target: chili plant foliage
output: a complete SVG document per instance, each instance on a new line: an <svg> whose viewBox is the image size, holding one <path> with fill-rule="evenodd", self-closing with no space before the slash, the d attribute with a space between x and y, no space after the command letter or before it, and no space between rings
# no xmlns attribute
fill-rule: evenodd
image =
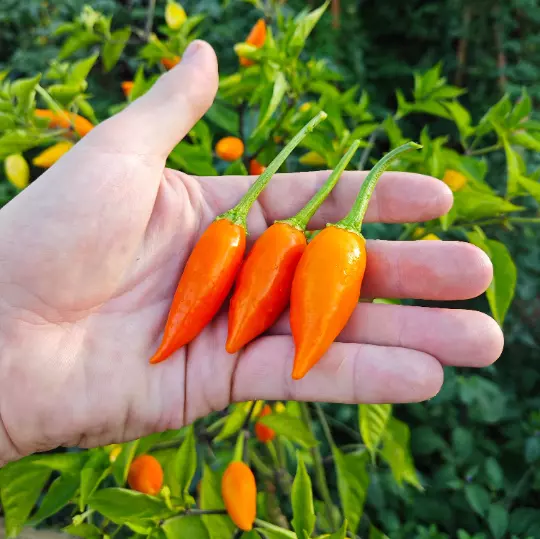
<svg viewBox="0 0 540 539"><path fill-rule="evenodd" d="M69 522L65 531L86 538L117 535L227 539L236 535L245 539L311 537L345 538L349 534L373 538L386 537L363 508L377 468L384 467L390 471L396 488L424 489L411 455L409 426L395 417L391 405L359 405L356 444L339 447L322 408L293 402L272 404L261 417L264 402L233 404L225 414L213 414L196 425L105 448L33 456L0 469L0 496L8 537L16 536L25 525L37 525L60 513ZM486 295L493 316L502 325L514 295L516 268L507 247L488 233L494 226L518 234L523 226L539 223L540 171L527 166L529 152L540 152L540 122L533 117L531 99L525 90L516 102L505 96L477 119L459 102L465 91L446 82L440 64L415 75L412 95L397 90L395 112L381 119L370 108L370 96L356 87L341 89L340 78L323 59L311 58L303 52L306 41L328 5L294 15L278 2L262 5L252 2L266 19L265 42L239 42L234 49L239 59L238 71L221 77L218 97L210 110L168 157L168 165L196 175L245 174L255 161L263 170L309 119L324 110L329 118L302 141L285 165L290 170L336 167L356 139L362 149L348 168L367 169L377 160L376 148L391 150L413 139L422 143L422 150L399 155L393 169L428 174L450 185L456 202L448 215L433 221L388 229L389 237L405 239L466 240L482 248L494 263L494 279ZM146 92L163 72L179 60L190 41L199 36L204 17L187 13L171 1L165 8L166 22L153 28L116 27L115 22L87 5L76 19L55 29L55 37L61 44L59 58L36 76L18 80L7 71L0 73L0 159L4 163L0 185L0 204L4 204L38 177L62 152L57 148L67 148L108 115L95 112L87 81L90 76L111 77L122 66L122 73L131 72L130 80L116 80L118 101L108 112L115 113ZM221 479L230 462L246 460L257 478L255 530L238 532L225 507ZM504 504L492 503L486 490L469 484L464 497L494 538L528 531L522 522L539 517L532 508L522 519L510 514ZM150 453L164 473L133 480L132 461ZM426 127L419 133L414 131L413 116L421 117ZM425 529L416 536L439 537L438 531ZM311 416L315 411L323 432L316 430ZM225 137L234 137L232 146L224 148ZM243 518L242 527L248 529L252 518ZM263 425L272 436L260 436Z"/></svg>

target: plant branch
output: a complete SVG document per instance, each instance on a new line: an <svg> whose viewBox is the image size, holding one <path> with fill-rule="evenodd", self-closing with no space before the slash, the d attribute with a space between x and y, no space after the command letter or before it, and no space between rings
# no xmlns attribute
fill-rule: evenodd
<svg viewBox="0 0 540 539"><path fill-rule="evenodd" d="M503 148L502 144L498 143L498 144L493 145L483 148L476 150L472 150L472 149L468 151L467 155L474 156L483 155L495 151L499 150Z"/></svg>
<svg viewBox="0 0 540 539"><path fill-rule="evenodd" d="M145 26L145 40L147 41L151 33L153 25L155 12L156 0L149 0L148 5Z"/></svg>
<svg viewBox="0 0 540 539"><path fill-rule="evenodd" d="M334 511L332 511L333 503L331 495L325 475L323 462L321 452L317 446L310 449L314 465L315 477L317 483L317 487L325 505L328 521L335 531L339 525L335 517ZM308 406L306 403L301 403L301 410L302 418L312 433L314 435L312 421Z"/></svg>

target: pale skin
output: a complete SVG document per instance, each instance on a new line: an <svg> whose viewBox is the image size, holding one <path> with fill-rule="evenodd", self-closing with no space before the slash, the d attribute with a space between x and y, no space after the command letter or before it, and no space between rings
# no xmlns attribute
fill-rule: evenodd
<svg viewBox="0 0 540 539"><path fill-rule="evenodd" d="M315 368L300 382L291 381L293 346L286 313L269 334L258 339L239 354L227 355L224 346L227 328L226 308L194 341L157 366L147 363L157 346L180 273L193 244L215 216L236 204L254 178L240 177L196 178L164 168L166 157L210 106L217 90L217 64L213 50L204 42L196 42L181 64L161 78L154 88L124 111L99 125L48 171L0 211L0 466L23 456L63 445L89 447L133 439L150 433L181 426L233 402L255 399L286 399L350 403L423 401L435 395L443 384L443 365L483 367L498 359L504 343L501 331L493 320L480 312L361 303L337 342ZM482 294L492 279L490 260L477 248L461 242L401 242L371 241L362 296L446 300L466 299ZM389 173L382 177L368 211L367 222L412 222L433 219L449 211L453 195L441 181L420 175ZM328 172L277 175L252 209L248 222L251 242L275 219L287 218L302 207L327 177ZM365 174L348 171L312 221L311 229L339 219L348 212Z"/></svg>

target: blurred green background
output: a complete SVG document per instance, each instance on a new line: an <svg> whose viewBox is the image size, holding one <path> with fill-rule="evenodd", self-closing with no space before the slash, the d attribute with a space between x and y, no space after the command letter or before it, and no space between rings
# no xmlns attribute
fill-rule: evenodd
<svg viewBox="0 0 540 539"><path fill-rule="evenodd" d="M372 476L366 513L393 538L494 537L481 515L488 511L510 514L510 529L516 537L540 537L540 246L538 228L522 227L519 234L499 226L490 231L490 237L503 241L510 249L518 267L516 297L505 322L506 348L499 363L481 371L446 368L444 390L430 402L396 407L396 415L411 426L414 461L426 488L425 492L398 487L388 470L380 470ZM414 71L440 62L449 81L468 90L462 101L476 120L506 92L515 98L525 86L532 97L537 120L540 95L540 0L356 0L342 0L337 10L327 12L308 42L308 53L317 58L325 58L344 78L335 84L344 89L356 84L370 93L373 113L382 118L386 112L395 110L395 89L411 91ZM59 40L51 37L54 28L78 15L85 3L113 17L117 27L130 24L143 27L149 10L147 1L81 0L1 0L0 5L0 70L9 68L15 76L29 76L44 69L59 52ZM199 34L216 48L222 74L233 73L239 64L232 46L242 40L260 14L250 4L236 1L191 0L182 2L189 14L202 13L207 15ZM106 118L110 106L122 100L119 82L133 77L135 58L131 65L128 45L126 57L106 78L97 70L88 79L98 119ZM331 405L324 408L338 421L353 427L356 423L356 407ZM416 115L409 129L416 134L422 126L422 115ZM465 305L488 311L484 297ZM342 429L340 445L358 441ZM295 12L307 6L297 0L284 5ZM156 3L156 21L163 20L164 2ZM499 155L493 155L495 169L505 166ZM540 156L531 154L533 168L540 167ZM488 183L497 187L498 178L491 176ZM437 135L437 124L431 123L431 135ZM385 236L384 225L380 225L379 237ZM464 306L457 303L444 306Z"/></svg>

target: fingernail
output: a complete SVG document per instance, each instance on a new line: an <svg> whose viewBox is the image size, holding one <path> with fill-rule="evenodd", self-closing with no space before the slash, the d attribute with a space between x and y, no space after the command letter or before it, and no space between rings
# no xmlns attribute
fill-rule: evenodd
<svg viewBox="0 0 540 539"><path fill-rule="evenodd" d="M191 62L195 60L201 49L203 45L200 40L196 40L191 43L185 51L182 58L182 62Z"/></svg>

